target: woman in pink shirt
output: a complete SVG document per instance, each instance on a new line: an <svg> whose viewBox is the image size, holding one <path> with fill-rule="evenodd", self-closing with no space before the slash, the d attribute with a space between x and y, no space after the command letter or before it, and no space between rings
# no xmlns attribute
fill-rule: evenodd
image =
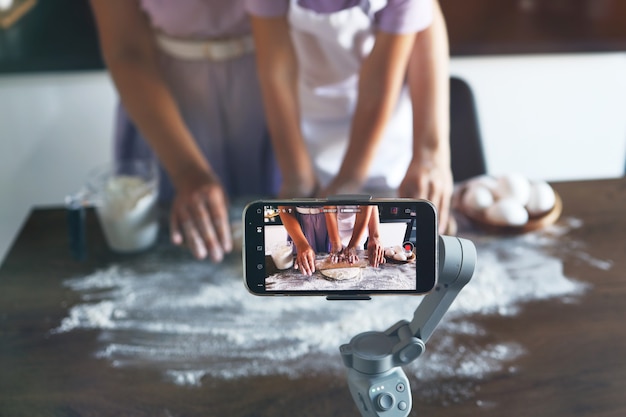
<svg viewBox="0 0 626 417"><path fill-rule="evenodd" d="M121 99L116 122L115 159L148 158L156 155L162 167L160 199L171 200L170 226L172 241L176 244L186 244L197 258L209 257L217 262L232 248L228 211L228 197L273 195L277 191L278 176L268 135L257 78L253 43L249 21L242 0L92 0L91 4L97 22L103 55Z"/></svg>

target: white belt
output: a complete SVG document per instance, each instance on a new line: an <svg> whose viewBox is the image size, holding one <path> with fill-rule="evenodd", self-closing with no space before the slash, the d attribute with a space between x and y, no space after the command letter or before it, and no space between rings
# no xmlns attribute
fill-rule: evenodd
<svg viewBox="0 0 626 417"><path fill-rule="evenodd" d="M161 50L176 58L187 60L198 60L223 61L239 57L254 51L254 43L251 35L233 38L214 40L201 40L174 38L157 32L155 33L157 44Z"/></svg>
<svg viewBox="0 0 626 417"><path fill-rule="evenodd" d="M323 210L319 208L302 207L296 206L296 211L301 214L319 214L323 212Z"/></svg>

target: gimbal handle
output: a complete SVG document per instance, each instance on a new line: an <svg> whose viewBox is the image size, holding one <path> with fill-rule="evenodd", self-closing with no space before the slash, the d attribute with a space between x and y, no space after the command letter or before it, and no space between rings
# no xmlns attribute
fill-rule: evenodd
<svg viewBox="0 0 626 417"><path fill-rule="evenodd" d="M426 295L416 310L411 322L400 321L382 333L374 331L362 333L352 338L350 342L341 346L340 350L344 364L348 369L348 381L351 394L363 417L406 417L410 411L412 404L408 379L400 367L409 363L418 358L425 350L426 343L460 291L472 278L475 268L477 256L475 247L471 241L449 236L439 236L438 248L439 276L434 290Z"/></svg>

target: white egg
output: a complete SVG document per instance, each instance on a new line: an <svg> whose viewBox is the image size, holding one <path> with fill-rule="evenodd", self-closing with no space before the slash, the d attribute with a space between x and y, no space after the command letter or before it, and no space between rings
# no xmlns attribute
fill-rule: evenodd
<svg viewBox="0 0 626 417"><path fill-rule="evenodd" d="M493 205L486 209L485 213L485 217L488 222L495 225L506 226L521 226L527 223L529 215L526 209L516 200L512 198L505 198L495 202Z"/></svg>
<svg viewBox="0 0 626 417"><path fill-rule="evenodd" d="M532 182L531 187L530 196L526 207L530 215L537 215L551 210L555 206L556 197L553 189L547 182L543 181Z"/></svg>
<svg viewBox="0 0 626 417"><path fill-rule="evenodd" d="M13 3L13 0L0 0L0 11L2 11L10 9Z"/></svg>
<svg viewBox="0 0 626 417"><path fill-rule="evenodd" d="M396 254L399 253L403 253L404 251L404 250L401 246L397 245L393 247L393 249Z"/></svg>
<svg viewBox="0 0 626 417"><path fill-rule="evenodd" d="M394 256L396 252L391 248L386 248L385 251L385 256L389 257L393 257Z"/></svg>
<svg viewBox="0 0 626 417"><path fill-rule="evenodd" d="M403 253L396 253L393 257L394 260L402 261L406 261L407 260L407 256Z"/></svg>
<svg viewBox="0 0 626 417"><path fill-rule="evenodd" d="M493 193L497 190L498 186L498 181L495 177L487 175L479 175L481 176L474 177L468 180L467 185L468 188L473 186L478 185L482 186L488 189Z"/></svg>
<svg viewBox="0 0 626 417"><path fill-rule="evenodd" d="M527 203L530 195L530 181L521 174L512 173L500 176L498 180L497 196L499 199L512 198L524 207Z"/></svg>
<svg viewBox="0 0 626 417"><path fill-rule="evenodd" d="M491 191L487 187L477 183L475 183L467 188L463 194L462 204L465 209L471 212L479 212L491 206L494 202L494 197Z"/></svg>

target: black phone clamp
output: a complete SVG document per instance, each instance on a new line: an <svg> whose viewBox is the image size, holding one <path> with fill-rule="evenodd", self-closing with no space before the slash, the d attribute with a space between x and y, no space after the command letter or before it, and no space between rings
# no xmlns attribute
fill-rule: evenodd
<svg viewBox="0 0 626 417"><path fill-rule="evenodd" d="M368 201L372 199L372 196L368 194L338 194L336 195L332 195L327 198L328 201L357 201L355 202L362 201Z"/></svg>
<svg viewBox="0 0 626 417"><path fill-rule="evenodd" d="M448 236L439 236L438 248L439 276L434 290L426 295L416 310L412 322L400 321L383 332L370 331L362 333L352 338L350 342L339 347L344 364L348 369L348 383L351 395L363 417L406 417L411 410L412 402L409 381L401 367L415 360L424 352L426 343L460 291L471 279L474 273L477 258L475 246L469 240Z"/></svg>

